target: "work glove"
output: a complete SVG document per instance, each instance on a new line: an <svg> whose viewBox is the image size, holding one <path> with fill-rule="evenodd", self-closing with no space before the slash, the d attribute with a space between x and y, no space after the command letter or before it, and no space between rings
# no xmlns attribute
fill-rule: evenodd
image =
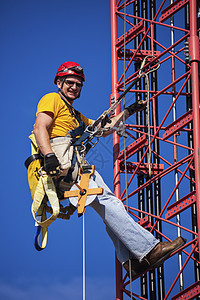
<svg viewBox="0 0 200 300"><path fill-rule="evenodd" d="M108 116L109 115L106 115L101 122L101 126L102 128L105 127L105 126L107 123L111 123L112 122Z"/></svg>
<svg viewBox="0 0 200 300"><path fill-rule="evenodd" d="M44 156L44 169L48 175L53 176L51 177L58 176L61 172L61 163L60 165L59 161L54 153L48 153L48 154Z"/></svg>
<svg viewBox="0 0 200 300"><path fill-rule="evenodd" d="M136 102L125 108L127 110L128 110L130 117L133 113L138 112L144 110L146 106L146 102L142 100L141 100L137 102Z"/></svg>

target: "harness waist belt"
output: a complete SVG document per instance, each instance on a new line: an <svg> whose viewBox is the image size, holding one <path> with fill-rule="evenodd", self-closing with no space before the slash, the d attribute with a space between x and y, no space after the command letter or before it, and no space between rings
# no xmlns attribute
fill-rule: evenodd
<svg viewBox="0 0 200 300"><path fill-rule="evenodd" d="M65 141L69 142L71 139L71 137L66 135L67 136L57 136L53 138L50 138L50 142L51 144L55 142L56 143Z"/></svg>
<svg viewBox="0 0 200 300"><path fill-rule="evenodd" d="M43 157L40 153L38 154L34 154L28 157L24 164L25 164L25 166L28 170L28 168L32 161L33 162L35 160L40 159L44 158Z"/></svg>

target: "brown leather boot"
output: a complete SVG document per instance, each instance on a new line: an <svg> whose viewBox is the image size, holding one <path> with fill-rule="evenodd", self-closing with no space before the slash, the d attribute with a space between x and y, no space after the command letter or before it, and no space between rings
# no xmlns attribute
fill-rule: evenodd
<svg viewBox="0 0 200 300"><path fill-rule="evenodd" d="M170 255L172 253L177 250L181 247L186 243L186 239L182 238L183 237L179 237L174 240L175 241L169 242L161 242L156 245L147 255L140 263L137 259L132 259L131 262L131 270L132 279L133 279L141 275L147 271L155 268L160 266ZM128 261L123 264L123 266L129 275L129 261Z"/></svg>
<svg viewBox="0 0 200 300"><path fill-rule="evenodd" d="M175 241L169 242L161 242L156 245L144 259L148 263L151 268L154 268L160 266L170 255L172 253L177 250L185 244L187 240L181 237L179 237L174 240Z"/></svg>
<svg viewBox="0 0 200 300"><path fill-rule="evenodd" d="M131 259L130 264L129 261L126 261L123 265L123 266L127 273L128 277L130 277L131 274L131 279L132 280L133 280L140 276L148 270L148 267L146 261L145 263L141 262L140 264L139 260L135 259ZM130 267L128 266L131 266L131 273L130 275Z"/></svg>

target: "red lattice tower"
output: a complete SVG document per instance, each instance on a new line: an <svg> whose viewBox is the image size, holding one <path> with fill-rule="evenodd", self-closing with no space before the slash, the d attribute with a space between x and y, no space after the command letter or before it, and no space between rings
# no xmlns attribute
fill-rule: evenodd
<svg viewBox="0 0 200 300"><path fill-rule="evenodd" d="M172 240L180 234L188 240L182 251L172 256L160 267L143 275L132 282L132 289L130 281L120 264L116 259L116 299L162 299L200 299L199 245L200 211L200 130L199 105L199 2L195 0L125 0L111 0L111 40L112 62L112 89L111 102L118 98L119 94L124 91L124 79L126 87L138 77L140 67L144 58L149 56L146 61L146 70L159 61L161 67L149 75L149 91L150 115L146 110L130 117L127 121L126 128L127 137L124 148L123 139L114 133L113 138L114 166L114 180L115 194L124 201L125 206L128 197L128 210L130 215L143 226L149 230L160 240ZM147 101L147 78L139 79L126 96L126 105L142 99ZM125 186L125 169L127 174L127 193ZM122 107L118 106L115 113L119 113ZM151 157L150 163L147 156Z"/></svg>

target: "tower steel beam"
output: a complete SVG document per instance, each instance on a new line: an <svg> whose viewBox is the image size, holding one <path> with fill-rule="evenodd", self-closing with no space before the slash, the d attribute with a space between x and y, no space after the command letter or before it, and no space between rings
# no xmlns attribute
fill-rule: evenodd
<svg viewBox="0 0 200 300"><path fill-rule="evenodd" d="M111 58L112 64L111 68L112 76L112 87L111 104L119 97L118 88L117 90L118 74L118 56L116 44L117 36L117 16L115 12L116 3L115 1L111 1L111 54ZM120 169L118 161L119 149L119 137L115 132L113 135L113 170L114 174L114 192L116 196L120 198ZM116 256L116 264L115 262L116 270L116 300L122 300L123 298L123 292L121 288L122 276L122 267ZM119 105L116 109L115 114L119 114L120 112L120 107Z"/></svg>

